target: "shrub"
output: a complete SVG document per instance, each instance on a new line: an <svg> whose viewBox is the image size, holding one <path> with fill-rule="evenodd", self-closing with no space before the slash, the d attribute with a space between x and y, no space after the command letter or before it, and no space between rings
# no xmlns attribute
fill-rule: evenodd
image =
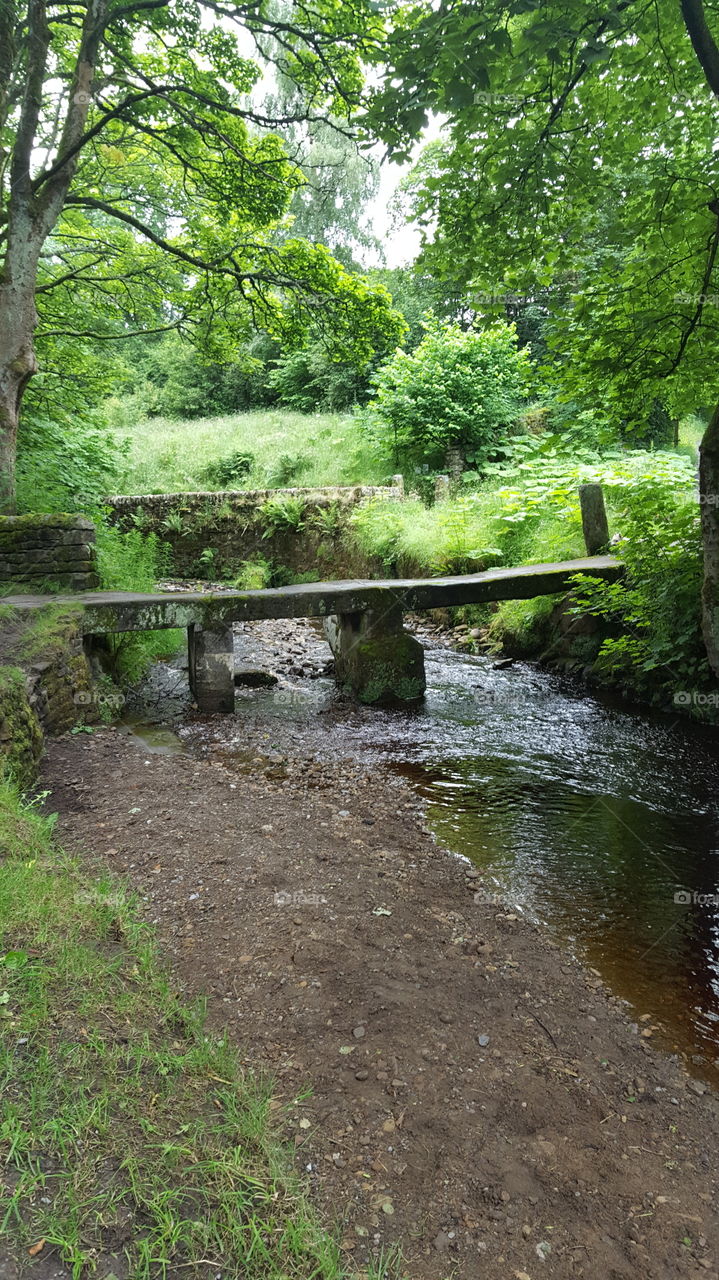
<svg viewBox="0 0 719 1280"><path fill-rule="evenodd" d="M17 486L18 512L86 511L93 508L112 490L122 451L112 433L99 418L91 416L88 422L49 421L35 417L24 417L18 441Z"/></svg>
<svg viewBox="0 0 719 1280"><path fill-rule="evenodd" d="M304 350L290 352L281 356L267 379L268 385L279 403L298 411L310 413L319 409L340 410L365 401L369 393L369 376L366 370L361 371L349 363L332 360L326 349L319 342Z"/></svg>
<svg viewBox="0 0 719 1280"><path fill-rule="evenodd" d="M310 467L312 460L309 456L303 453L292 454L284 453L278 456L269 467L267 475L268 487L279 488L292 485Z"/></svg>
<svg viewBox="0 0 719 1280"><path fill-rule="evenodd" d="M502 322L483 330L463 331L459 326L428 320L424 337L412 354L399 349L374 377L375 396L370 406L369 424L387 446L393 445L396 459L436 469L448 463L452 451L459 451L461 464L481 468L515 422L530 383L531 365L527 349L519 350L515 328Z"/></svg>
<svg viewBox="0 0 719 1280"><path fill-rule="evenodd" d="M605 620L614 633L601 646L596 668L610 681L652 700L672 700L676 690L685 696L712 684L702 639L701 622L702 550L699 507L691 495L646 481L627 491L622 523L623 536L616 550L626 565L625 578L612 584L593 578L578 578L575 590L577 612L588 612Z"/></svg>
<svg viewBox="0 0 719 1280"><path fill-rule="evenodd" d="M234 584L236 588L242 590L253 590L266 588L271 585L273 574L273 567L270 561L259 555L256 555L243 562Z"/></svg>
<svg viewBox="0 0 719 1280"><path fill-rule="evenodd" d="M209 482L222 488L230 486L245 478L251 472L255 462L254 454L240 450L213 461L208 464L201 473L203 478Z"/></svg>

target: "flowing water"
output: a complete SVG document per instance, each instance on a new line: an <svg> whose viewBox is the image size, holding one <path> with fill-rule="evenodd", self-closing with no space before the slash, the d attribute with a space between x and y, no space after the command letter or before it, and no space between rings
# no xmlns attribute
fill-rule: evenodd
<svg viewBox="0 0 719 1280"><path fill-rule="evenodd" d="M427 653L428 692L424 706L411 714L359 709L337 700L330 679L295 679L270 690L247 691L238 701L237 716L212 721L212 746L243 758L243 718L267 728L272 744L289 754L301 742L308 754L381 761L406 776L425 800L429 824L440 844L469 858L483 873L484 885L575 951L641 1016L649 1014L665 1044L682 1052L700 1073L717 1079L719 1056L719 741L715 734L678 718L645 714L594 696L558 677L521 663L500 671L488 659L431 647Z"/></svg>

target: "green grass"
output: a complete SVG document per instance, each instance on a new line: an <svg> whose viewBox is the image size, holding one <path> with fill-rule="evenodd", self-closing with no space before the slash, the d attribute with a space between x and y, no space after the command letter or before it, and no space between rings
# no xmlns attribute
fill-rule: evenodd
<svg viewBox="0 0 719 1280"><path fill-rule="evenodd" d="M699 455L699 446L706 427L706 422L695 415L688 415L680 421L679 432L679 452L689 457L692 462L697 463Z"/></svg>
<svg viewBox="0 0 719 1280"><path fill-rule="evenodd" d="M0 782L0 1156L5 1184L0 1211L0 1271L3 1253L19 1260L42 1241L42 1255L65 1263L76 1280L91 1275L99 1260L132 1280L156 1280L169 1274L206 1280L215 1268L225 1280L342 1280L356 1273L346 1270L335 1237L323 1227L294 1172L290 1150L276 1138L282 1109L273 1099L270 1083L244 1070L228 1042L206 1031L201 1009L181 1003L161 971L150 930L140 921L132 900L115 880L90 877L52 842L52 822L21 802L7 784ZM367 1280L396 1275L396 1258L366 1269Z"/></svg>
<svg viewBox="0 0 719 1280"><path fill-rule="evenodd" d="M230 487L251 488L290 485L308 486L363 483L376 484L386 481L393 470L390 460L380 457L352 414L327 413L310 415L283 410L274 410L187 421L154 418L140 423L131 431L118 431L119 436L129 437L129 450L118 491L129 494L140 493L211 490L227 487L211 482L204 473L210 464L240 450L252 453L256 459L252 471Z"/></svg>

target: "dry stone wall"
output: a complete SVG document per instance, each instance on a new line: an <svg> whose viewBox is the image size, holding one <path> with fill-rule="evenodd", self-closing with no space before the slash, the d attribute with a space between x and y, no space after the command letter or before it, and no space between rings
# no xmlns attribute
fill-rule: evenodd
<svg viewBox="0 0 719 1280"><path fill-rule="evenodd" d="M95 528L91 520L74 514L32 515L0 517L0 584L29 591L42 591L48 589L67 591L91 590L99 586L95 549Z"/></svg>
<svg viewBox="0 0 719 1280"><path fill-rule="evenodd" d="M245 562L260 557L293 576L317 580L375 576L383 567L364 556L348 534L350 517L357 504L371 497L401 498L405 495L401 476L394 478L392 486L357 486L318 488L300 488L123 496L110 497L106 501L110 521L125 531L134 528L153 533L170 548L173 571L180 576L222 577L231 580ZM287 502L302 510L298 528L285 527L271 516L271 507Z"/></svg>

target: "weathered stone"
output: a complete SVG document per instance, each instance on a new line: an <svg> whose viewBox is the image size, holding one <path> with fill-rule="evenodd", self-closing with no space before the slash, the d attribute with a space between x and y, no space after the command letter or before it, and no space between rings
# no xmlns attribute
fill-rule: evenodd
<svg viewBox="0 0 719 1280"><path fill-rule="evenodd" d="M199 709L204 712L229 712L234 710L235 701L234 680L234 654L232 625L227 625L212 629L206 629L201 626L188 626L188 664L190 688Z"/></svg>
<svg viewBox="0 0 719 1280"><path fill-rule="evenodd" d="M449 498L450 494L450 476L445 474L443 475L438 475L435 480L434 493L435 503L441 502Z"/></svg>
<svg viewBox="0 0 719 1280"><path fill-rule="evenodd" d="M204 576L208 569L203 554L212 549L212 576L233 579L244 562L254 557L270 559L296 576L314 573L321 578L323 563L337 576L349 578L381 572L380 561L363 553L353 537L346 536L351 512L361 502L372 497L401 499L404 491L402 477L394 477L391 486L340 486L320 488L293 488L110 497L107 501L110 521L125 530L141 525L144 531L155 533L170 550L175 574L183 576ZM265 507L289 499L303 505L302 527L298 530L268 521Z"/></svg>
<svg viewBox="0 0 719 1280"><path fill-rule="evenodd" d="M303 584L282 588L247 591L141 593L102 591L86 595L55 597L55 604L78 609L83 635L103 634L202 625L210 629L236 621L270 618L318 617L376 609L379 613L396 603L406 612L509 599L526 599L568 590L575 575L584 572L608 581L616 581L624 571L620 561L607 555L557 563L488 570L478 574L413 580L346 581ZM43 608L49 603L47 595L13 595L13 606L19 611Z"/></svg>
<svg viewBox="0 0 719 1280"><path fill-rule="evenodd" d="M583 531L585 543L588 555L597 555L605 553L609 546L610 539L607 515L604 500L602 486L598 483L587 483L579 486L579 492Z"/></svg>
<svg viewBox="0 0 719 1280"><path fill-rule="evenodd" d="M0 579L11 584L41 585L47 583L57 590L88 590L99 584L96 571L95 532L93 523L85 517L62 514L58 516L31 515L19 517L0 517Z"/></svg>
<svg viewBox="0 0 719 1280"><path fill-rule="evenodd" d="M403 628L401 606L392 601L385 609L340 614L326 628L327 637L335 657L336 676L339 683L364 703L389 706L407 705L421 700L425 690L424 651L420 643Z"/></svg>
<svg viewBox="0 0 719 1280"><path fill-rule="evenodd" d="M43 737L37 715L30 703L26 675L21 669L13 667L1 667L0 672L0 761L6 765L21 787L29 785L34 781L43 746Z"/></svg>

